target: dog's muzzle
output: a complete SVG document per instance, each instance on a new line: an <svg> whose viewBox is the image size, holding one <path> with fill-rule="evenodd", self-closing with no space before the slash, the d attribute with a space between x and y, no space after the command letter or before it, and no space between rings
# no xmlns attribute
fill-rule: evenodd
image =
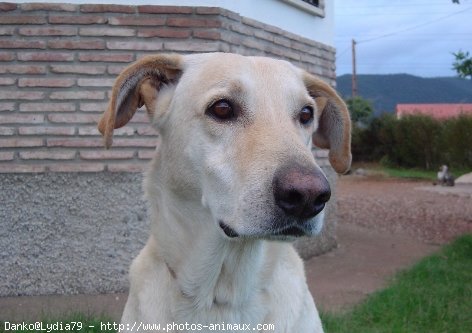
<svg viewBox="0 0 472 333"><path fill-rule="evenodd" d="M331 193L329 184L326 178L320 170L295 165L288 167L283 167L276 172L273 181L273 193L276 205L282 210L287 217L291 217L300 221L305 221L316 216L324 209L326 202L330 199Z"/></svg>
<svg viewBox="0 0 472 333"><path fill-rule="evenodd" d="M296 164L282 167L275 172L272 183L273 198L275 205L274 217L270 226L266 233L255 235L253 236L260 237L282 236L296 237L313 234L313 229L314 217L321 213L325 207L326 202L330 199L331 193L329 183L320 169L305 167ZM223 221L219 221L219 226L228 238L235 238L241 236L237 231Z"/></svg>

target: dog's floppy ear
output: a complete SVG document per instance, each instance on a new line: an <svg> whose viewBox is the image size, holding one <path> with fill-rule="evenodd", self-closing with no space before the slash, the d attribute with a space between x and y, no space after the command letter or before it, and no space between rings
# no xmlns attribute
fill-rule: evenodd
<svg viewBox="0 0 472 333"><path fill-rule="evenodd" d="M156 111L156 104L158 91L163 84L168 84L177 81L181 73L181 67L182 57L177 55L155 55L145 57L129 66L123 70L116 80L112 89L112 93L108 108L99 121L98 128L104 137L105 141L105 145L108 149L112 143L113 130L124 126L133 116L138 108L144 105L149 114L153 115Z"/></svg>
<svg viewBox="0 0 472 333"><path fill-rule="evenodd" d="M351 152L351 124L349 112L346 105L334 90L328 84L305 72L304 77L304 81L310 95L314 98L318 108L319 120L318 128L313 135L313 142L316 147L329 149L329 160L334 169L339 173L343 174L349 171L352 159Z"/></svg>

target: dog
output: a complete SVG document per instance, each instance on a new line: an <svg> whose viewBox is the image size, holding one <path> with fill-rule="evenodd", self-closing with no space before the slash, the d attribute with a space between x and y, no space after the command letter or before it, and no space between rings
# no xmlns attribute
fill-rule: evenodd
<svg viewBox="0 0 472 333"><path fill-rule="evenodd" d="M145 106L151 122L160 134L160 144L146 174L144 185L151 223L149 240L130 267L130 289L120 328L124 331L143 325L148 329L165 327L168 332L262 330L277 332L323 332L322 324L306 283L302 261L289 241L303 235L317 235L322 229L325 203L330 199L330 185L311 153L312 144L329 150L329 162L338 173L344 173L350 169L350 117L344 102L328 84L285 61L262 57L249 57L226 53L209 53L188 55L162 54L145 57L123 70L114 83L108 108L100 119L98 127L104 138L105 146L110 148L114 129L124 126L141 106Z"/></svg>

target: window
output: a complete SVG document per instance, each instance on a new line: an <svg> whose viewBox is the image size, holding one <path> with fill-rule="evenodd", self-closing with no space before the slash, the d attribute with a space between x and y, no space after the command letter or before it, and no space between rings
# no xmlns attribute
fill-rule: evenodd
<svg viewBox="0 0 472 333"><path fill-rule="evenodd" d="M319 1L317 0L302 0L302 1L307 3L316 7L319 7Z"/></svg>
<svg viewBox="0 0 472 333"><path fill-rule="evenodd" d="M325 0L280 0L299 9L309 13L316 16L324 17L325 15L324 8L324 4Z"/></svg>

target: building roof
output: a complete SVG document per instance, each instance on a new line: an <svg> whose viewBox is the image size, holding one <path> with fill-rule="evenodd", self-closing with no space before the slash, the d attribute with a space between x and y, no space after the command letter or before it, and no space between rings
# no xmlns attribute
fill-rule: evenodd
<svg viewBox="0 0 472 333"><path fill-rule="evenodd" d="M439 119L444 119L458 116L461 114L465 114L472 115L472 104L460 103L462 104L397 104L396 109L396 114L398 118L406 115L419 114L428 115L434 118Z"/></svg>

